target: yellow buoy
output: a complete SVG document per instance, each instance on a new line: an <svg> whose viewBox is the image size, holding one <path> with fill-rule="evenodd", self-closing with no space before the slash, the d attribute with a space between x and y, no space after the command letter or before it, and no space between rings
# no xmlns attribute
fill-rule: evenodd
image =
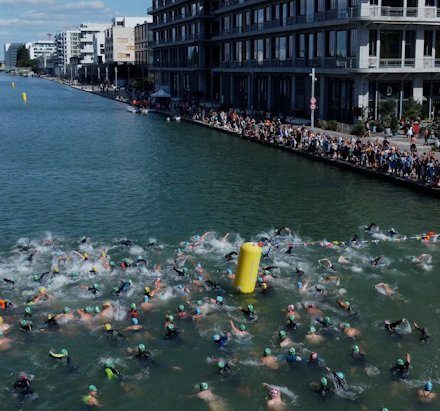
<svg viewBox="0 0 440 411"><path fill-rule="evenodd" d="M22 94L22 99L25 103L27 100L27 95L24 91Z"/></svg>
<svg viewBox="0 0 440 411"><path fill-rule="evenodd" d="M252 293L255 289L262 252L262 249L255 243L248 242L242 245L240 251L234 285L240 292L245 294Z"/></svg>
<svg viewBox="0 0 440 411"><path fill-rule="evenodd" d="M12 88L15 88L15 84L13 81L11 84Z"/></svg>

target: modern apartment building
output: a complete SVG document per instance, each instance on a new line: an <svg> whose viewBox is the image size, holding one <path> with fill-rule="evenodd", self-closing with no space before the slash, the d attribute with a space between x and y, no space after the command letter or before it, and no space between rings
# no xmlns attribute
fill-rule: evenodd
<svg viewBox="0 0 440 411"><path fill-rule="evenodd" d="M101 64L105 63L105 31L101 32L98 32L93 35L93 40L94 60L94 64Z"/></svg>
<svg viewBox="0 0 440 411"><path fill-rule="evenodd" d="M151 66L153 61L152 47L152 40L153 40L151 28L150 29L152 18L149 23L145 22L146 23L136 25L134 29L135 43L135 64L147 66Z"/></svg>
<svg viewBox="0 0 440 411"><path fill-rule="evenodd" d="M80 32L77 28L72 30L65 30L60 32L56 34L55 38L55 42L57 51L57 57L55 67L55 71L57 75L62 76L68 73L66 69L70 62L72 58L79 58L80 54Z"/></svg>
<svg viewBox="0 0 440 411"><path fill-rule="evenodd" d="M380 102L390 99L396 100L396 115L401 116L405 100L413 98L423 103L428 113L440 111L440 46L440 1L436 0L228 0L153 0L154 59L153 68L157 85L169 86L173 95L185 97L198 95L210 100L249 109L306 117L310 115L311 81L311 69L316 68L315 96L317 100L317 117L351 123L358 114L376 117Z"/></svg>
<svg viewBox="0 0 440 411"><path fill-rule="evenodd" d="M24 43L5 43L4 46L5 66L8 67L15 67L17 62L17 53L20 48L21 47L25 45Z"/></svg>
<svg viewBox="0 0 440 411"><path fill-rule="evenodd" d="M56 44L54 40L41 40L33 42L28 44L29 55L30 59L37 59L41 56L45 56L48 57L52 55L56 54L57 50Z"/></svg>
<svg viewBox="0 0 440 411"><path fill-rule="evenodd" d="M105 58L107 63L135 63L135 26L152 20L150 17L117 17L112 20L112 25L105 32Z"/></svg>
<svg viewBox="0 0 440 411"><path fill-rule="evenodd" d="M81 24L79 28L80 32L80 65L89 65L94 63L95 56L94 43L94 35L103 32L108 28L109 24L102 24L89 23L85 24Z"/></svg>

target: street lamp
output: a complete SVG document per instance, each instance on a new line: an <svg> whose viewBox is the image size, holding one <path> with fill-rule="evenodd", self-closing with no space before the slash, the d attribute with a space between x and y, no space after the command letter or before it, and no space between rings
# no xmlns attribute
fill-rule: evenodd
<svg viewBox="0 0 440 411"><path fill-rule="evenodd" d="M315 76L315 68L312 68L312 73L308 75L311 76L311 96L310 100L311 120L311 128L314 128L315 113L316 107L315 87L315 81L316 83L317 79Z"/></svg>
<svg viewBox="0 0 440 411"><path fill-rule="evenodd" d="M118 70L116 66L115 69L115 88L117 88L118 80L118 76L117 78L118 72Z"/></svg>

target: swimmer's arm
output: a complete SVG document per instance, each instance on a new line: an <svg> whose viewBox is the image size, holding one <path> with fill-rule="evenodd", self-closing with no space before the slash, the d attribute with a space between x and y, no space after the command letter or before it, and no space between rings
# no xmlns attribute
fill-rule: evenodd
<svg viewBox="0 0 440 411"><path fill-rule="evenodd" d="M406 353L406 363L408 363L408 365L411 364L411 357L409 353Z"/></svg>

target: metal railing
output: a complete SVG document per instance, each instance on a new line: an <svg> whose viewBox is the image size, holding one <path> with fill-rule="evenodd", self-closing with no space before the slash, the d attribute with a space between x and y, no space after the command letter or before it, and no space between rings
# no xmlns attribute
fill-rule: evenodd
<svg viewBox="0 0 440 411"><path fill-rule="evenodd" d="M158 10L164 7L175 5L178 5L188 0L159 0L156 8L154 8L154 6L147 8L147 11L149 14Z"/></svg>
<svg viewBox="0 0 440 411"><path fill-rule="evenodd" d="M180 42L193 41L201 40L202 39L199 34L193 34L195 35L177 36L173 38L155 40L153 43L154 45L171 44Z"/></svg>
<svg viewBox="0 0 440 411"><path fill-rule="evenodd" d="M156 28L162 25L169 24L171 24L179 22L183 20L190 19L194 17L200 16L204 15L204 10L198 10L183 14L185 15L180 14L176 16L172 19L161 20L151 24L150 27L152 28Z"/></svg>
<svg viewBox="0 0 440 411"><path fill-rule="evenodd" d="M283 68L295 68L316 67L331 68L352 69L357 68L356 58L352 58L316 58L307 60L304 58L288 58L282 60L278 59L250 60L242 61L224 61L220 63L220 68L275 68L279 67Z"/></svg>

